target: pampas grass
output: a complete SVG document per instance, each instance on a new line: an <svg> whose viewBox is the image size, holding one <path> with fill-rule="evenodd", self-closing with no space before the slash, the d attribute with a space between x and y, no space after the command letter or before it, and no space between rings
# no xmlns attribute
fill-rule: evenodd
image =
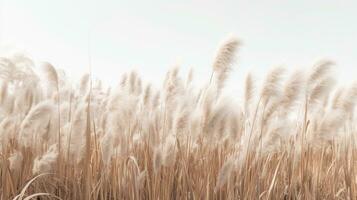
<svg viewBox="0 0 357 200"><path fill-rule="evenodd" d="M0 58L0 199L7 199L111 199L355 199L357 195L356 152L356 121L355 110L357 98L357 84L335 88L332 74L333 62L326 60L316 62L310 69L293 72L280 67L271 69L260 87L251 74L247 74L245 86L239 88L244 95L242 99L237 99L238 95L224 96L225 84L235 63L240 41L230 37L220 45L212 65L212 75L202 87L194 87L192 69L183 79L177 66L169 70L160 89L146 82L135 71L124 74L116 87L106 88L98 81L92 80L91 75L86 74L78 81L69 80L65 73L48 63L42 63L42 74L34 70L37 66L24 55Z"/></svg>
<svg viewBox="0 0 357 200"><path fill-rule="evenodd" d="M51 172L53 169L53 168L58 156L58 147L57 149L56 145L52 145L47 152L43 155L39 156L34 159L33 168L32 170L33 174L39 174Z"/></svg>
<svg viewBox="0 0 357 200"><path fill-rule="evenodd" d="M236 51L237 51L240 44L239 40L233 37L231 37L222 42L222 43L217 51L215 59L213 63L213 70L211 78L211 82L214 74L216 78L215 80L217 85L219 89L223 88L225 82L228 76L234 61L235 61Z"/></svg>
<svg viewBox="0 0 357 200"><path fill-rule="evenodd" d="M22 163L23 159L23 156L21 152L16 152L12 154L11 155L8 159L9 161L9 167L11 171L19 171L21 168Z"/></svg>

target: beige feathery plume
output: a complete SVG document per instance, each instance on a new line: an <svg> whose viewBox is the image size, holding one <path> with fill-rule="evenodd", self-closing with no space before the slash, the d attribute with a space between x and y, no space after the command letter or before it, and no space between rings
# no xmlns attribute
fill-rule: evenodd
<svg viewBox="0 0 357 200"><path fill-rule="evenodd" d="M74 158L71 159L75 159L75 160L77 164L81 162L84 159L86 142L85 140L86 136L86 131L87 111L87 105L83 104L80 104L76 110L74 114L74 116L72 124L72 129L69 137L70 141L68 141L68 150L67 154Z"/></svg>
<svg viewBox="0 0 357 200"><path fill-rule="evenodd" d="M34 121L41 120L41 117L49 115L51 115L52 111L53 111L54 107L53 103L50 101L44 101L42 102L41 102L32 108L28 114L26 116L21 125L22 128L25 128L31 125Z"/></svg>
<svg viewBox="0 0 357 200"><path fill-rule="evenodd" d="M163 147L162 164L167 167L174 165L174 164L176 160L176 150L177 152L176 145L176 137L172 135L168 135L170 136L167 136L165 143Z"/></svg>
<svg viewBox="0 0 357 200"><path fill-rule="evenodd" d="M17 127L17 118L15 117L7 117L3 119L2 120L0 123L0 144L0 152L2 152L6 146L10 144L10 139L15 137L15 135Z"/></svg>
<svg viewBox="0 0 357 200"><path fill-rule="evenodd" d="M185 128L188 124L189 117L190 115L189 111L185 109L180 109L175 113L174 122L174 131L176 136L178 136Z"/></svg>
<svg viewBox="0 0 357 200"><path fill-rule="evenodd" d="M56 88L56 91L58 95L57 100L58 127L59 127L58 130L58 152L61 153L61 131L60 129L61 125L60 118L61 120L60 111L60 94L59 79L58 74L56 70L50 63L46 62L45 61L42 65L42 68L49 82L53 84L53 87Z"/></svg>
<svg viewBox="0 0 357 200"><path fill-rule="evenodd" d="M216 54L213 64L213 73L215 74L218 88L220 89L223 87L225 80L226 80L231 69L231 67L235 59L235 55L237 50L240 45L241 44L239 40L233 37L229 37L231 38L226 39L220 46Z"/></svg>
<svg viewBox="0 0 357 200"><path fill-rule="evenodd" d="M279 123L275 124L271 123L267 130L262 139L262 149L264 149L265 153L269 153L273 151L278 148L281 141L283 141L284 138L288 136L289 131L292 131L286 128L290 126L287 126L288 122L283 122L285 123Z"/></svg>
<svg viewBox="0 0 357 200"><path fill-rule="evenodd" d="M8 158L10 165L10 170L13 171L17 171L15 172L19 171L22 166L23 156L21 152L19 151L14 152L16 153L10 154L12 155Z"/></svg>
<svg viewBox="0 0 357 200"><path fill-rule="evenodd" d="M220 101L215 103L211 108L206 107L204 112L206 112L201 116L202 118L201 126L202 128L202 133L204 133L208 139L213 139L215 135L213 134L219 133L218 137L221 138L222 135L226 128L227 120L226 116L227 117L231 111L232 103L226 99L221 99ZM205 111L207 110L208 112Z"/></svg>
<svg viewBox="0 0 357 200"><path fill-rule="evenodd" d="M157 91L155 95L153 97L151 103L152 108L157 108L160 104L161 99L161 95L160 91Z"/></svg>
<svg viewBox="0 0 357 200"><path fill-rule="evenodd" d="M332 100L332 104L331 105L333 109L337 109L340 105L341 107L344 91L345 93L345 89L344 88L341 88L337 89L334 93Z"/></svg>
<svg viewBox="0 0 357 200"><path fill-rule="evenodd" d="M127 84L128 80L128 76L126 73L122 75L120 82L120 85L123 89Z"/></svg>
<svg viewBox="0 0 357 200"><path fill-rule="evenodd" d="M87 73L83 75L80 80L79 86L79 90L81 94L87 94L89 86L90 77L91 76Z"/></svg>
<svg viewBox="0 0 357 200"><path fill-rule="evenodd" d="M52 114L54 110L54 106L52 102L50 101L43 101L38 104L31 109L22 122L20 128L20 135L22 143L26 146L28 146L32 140L31 140L33 132L33 128L37 126L40 123L44 123L42 122L48 123L49 118Z"/></svg>
<svg viewBox="0 0 357 200"><path fill-rule="evenodd" d="M8 93L8 84L6 80L1 82L0 91L0 105L2 105L5 101L7 97Z"/></svg>
<svg viewBox="0 0 357 200"><path fill-rule="evenodd" d="M177 78L180 70L179 66L174 66L172 70L171 71L170 75L171 77L169 78L176 79Z"/></svg>
<svg viewBox="0 0 357 200"><path fill-rule="evenodd" d="M248 73L245 80L244 103L245 114L248 116L249 112L249 106L252 100L254 91L253 79L251 73Z"/></svg>
<svg viewBox="0 0 357 200"><path fill-rule="evenodd" d="M180 67L176 65L174 66L169 70L167 72L165 76L165 78L163 84L163 88L165 88L169 81L170 81L174 80L178 78L179 68Z"/></svg>
<svg viewBox="0 0 357 200"><path fill-rule="evenodd" d="M216 88L212 87L208 87L204 95L202 95L199 101L201 108L201 117L200 115L201 123L201 127L204 129L206 126L211 117L213 108L212 108L214 104L216 99L215 96L216 92Z"/></svg>
<svg viewBox="0 0 357 200"><path fill-rule="evenodd" d="M304 83L303 74L301 71L296 71L296 72L292 74L285 86L283 90L283 96L281 102L284 109L288 109L297 101Z"/></svg>
<svg viewBox="0 0 357 200"><path fill-rule="evenodd" d="M307 83L308 87L311 88L314 84L315 83L322 78L326 77L330 72L331 70L331 68L335 63L331 61L327 60L321 60L314 64L313 68L308 78Z"/></svg>
<svg viewBox="0 0 357 200"><path fill-rule="evenodd" d="M11 59L3 57L0 57L0 78L7 81L12 81L18 79L17 74L16 76L17 68L15 64Z"/></svg>
<svg viewBox="0 0 357 200"><path fill-rule="evenodd" d="M357 82L355 82L345 93L343 101L341 102L342 106L341 104L343 110L348 113L352 113L354 112L354 108L356 104L357 98Z"/></svg>
<svg viewBox="0 0 357 200"><path fill-rule="evenodd" d="M35 174L38 174L50 172L53 170L53 167L57 160L58 154L58 149L57 144L53 144L43 156L39 156L35 158L32 171L34 175Z"/></svg>
<svg viewBox="0 0 357 200"><path fill-rule="evenodd" d="M138 80L138 75L136 71L132 71L130 74L129 79L129 91L132 93L134 93L136 88L137 78Z"/></svg>
<svg viewBox="0 0 357 200"><path fill-rule="evenodd" d="M226 39L220 46L216 54L215 61L214 59L213 66L213 70L216 71L223 71L227 70L233 62L234 60L235 54L237 50L239 45L240 45L240 41L237 39L233 37L229 37L231 38Z"/></svg>
<svg viewBox="0 0 357 200"><path fill-rule="evenodd" d="M281 100L280 102L278 98L273 98L266 106L264 110L263 123L263 124L267 124L270 119L277 113L279 106L281 106Z"/></svg>
<svg viewBox="0 0 357 200"><path fill-rule="evenodd" d="M56 69L48 62L43 62L42 64L42 68L45 75L48 81L52 82L53 83L55 88L59 87L58 86L58 75Z"/></svg>
<svg viewBox="0 0 357 200"><path fill-rule="evenodd" d="M329 113L324 115L321 119L318 120L318 122L314 136L314 142L322 142L325 140L332 140L334 135L336 136L337 131L344 123L346 119L346 114L347 113L342 110L334 110Z"/></svg>
<svg viewBox="0 0 357 200"><path fill-rule="evenodd" d="M144 187L145 180L147 176L147 174L148 174L146 170L145 170L141 172L140 172L136 178L136 182L135 183L137 188L140 190Z"/></svg>
<svg viewBox="0 0 357 200"><path fill-rule="evenodd" d="M135 85L136 86L135 88L135 92L138 96L139 95L142 93L142 81L140 77L138 77Z"/></svg>
<svg viewBox="0 0 357 200"><path fill-rule="evenodd" d="M187 87L192 83L193 79L194 71L193 73L193 68L190 68L189 72L187 76L186 83L186 87Z"/></svg>
<svg viewBox="0 0 357 200"><path fill-rule="evenodd" d="M309 103L313 103L319 100L327 95L330 90L334 84L335 83L334 79L328 77L318 81L312 89L310 94L309 95Z"/></svg>
<svg viewBox="0 0 357 200"><path fill-rule="evenodd" d="M282 76L285 70L281 67L277 67L270 71L266 77L261 93L261 97L263 101L265 101L266 104L268 100L269 100L269 98L274 96L278 96L279 92L279 84L282 78Z"/></svg>
<svg viewBox="0 0 357 200"><path fill-rule="evenodd" d="M226 184L230 177L233 171L234 167L234 159L230 158L223 164L223 165L218 174L216 185L214 190L217 191L220 189Z"/></svg>
<svg viewBox="0 0 357 200"><path fill-rule="evenodd" d="M165 86L164 96L165 100L166 103L170 103L170 100L172 103L172 101L177 94L177 86L170 78L169 80Z"/></svg>
<svg viewBox="0 0 357 200"><path fill-rule="evenodd" d="M173 103L174 105L177 100L177 97L181 95L184 90L184 86L182 81L178 75L179 71L179 69L178 67L174 67L174 68L170 70L168 74L168 78L165 80L165 84L163 85L164 89L164 97L167 108L172 109Z"/></svg>
<svg viewBox="0 0 357 200"><path fill-rule="evenodd" d="M150 100L152 93L151 85L149 83L145 88L142 98L143 105L146 106L147 106Z"/></svg>

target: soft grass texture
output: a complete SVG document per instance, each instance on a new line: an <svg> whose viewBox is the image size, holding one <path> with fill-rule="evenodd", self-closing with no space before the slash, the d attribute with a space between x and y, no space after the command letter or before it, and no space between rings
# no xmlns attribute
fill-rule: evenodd
<svg viewBox="0 0 357 200"><path fill-rule="evenodd" d="M117 87L103 88L100 81L93 81L90 74L85 75L77 84L68 79L63 71L55 69L50 63L42 63L39 68L27 57L19 54L0 58L0 189L1 199L74 199L78 200L99 199L314 199L357 199L356 154L356 120L354 109L357 96L357 84L335 89L331 69L334 64L329 61L320 61L306 71L288 72L282 68L274 68L267 75L261 87L256 86L253 75L248 73L245 86L240 89L245 93L243 99L233 102L237 97L226 97L222 91L230 71L236 61L235 57L240 46L239 40L230 37L220 45L212 65L212 75L201 89L192 84L193 75L191 71L185 79L180 77L178 67L168 71L162 89L156 89L148 84L144 84L136 72L124 74Z"/></svg>

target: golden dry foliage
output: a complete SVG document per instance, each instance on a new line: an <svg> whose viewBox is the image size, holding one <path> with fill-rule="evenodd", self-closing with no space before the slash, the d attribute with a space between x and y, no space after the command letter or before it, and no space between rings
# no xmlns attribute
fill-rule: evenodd
<svg viewBox="0 0 357 200"><path fill-rule="evenodd" d="M207 84L200 88L193 86L193 74L191 70L184 80L179 74L179 68L174 68L168 72L162 88L158 89L142 81L136 71L123 75L116 88L104 88L100 81L94 81L88 73L75 85L62 71L55 69L50 63L44 63L42 73L37 73L33 62L25 56L0 57L0 194L2 200L15 199L19 200L36 199L92 200L101 199L237 199L357 199L356 148L355 140L356 128L355 105L357 98L357 84L334 90L331 69L334 64L330 61L319 61L306 71L288 72L281 67L272 69L259 89L251 75L247 75L246 86L240 87L246 96L241 99L242 105L223 95L224 84L235 63L235 58L240 42L232 37L222 43L213 62L212 76L207 78Z"/></svg>

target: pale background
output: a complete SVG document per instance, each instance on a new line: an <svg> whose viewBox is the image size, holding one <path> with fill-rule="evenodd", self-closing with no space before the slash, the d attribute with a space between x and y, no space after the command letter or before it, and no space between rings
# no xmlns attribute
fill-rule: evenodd
<svg viewBox="0 0 357 200"><path fill-rule="evenodd" d="M122 73L134 69L139 72L145 80L152 81L156 84L160 83L167 70L174 65L180 65L184 73L193 66L199 84L209 78L213 57L219 42L229 34L234 34L244 42L238 57L238 61L229 83L229 87L238 90L247 71L253 71L260 79L270 67L281 65L291 68L308 67L319 58L331 58L339 65L335 70L340 81L347 82L355 78L357 63L357 10L357 1L324 0L274 1L248 1L238 0L232 1L182 0L178 1L88 0L62 0L58 1L42 0L0 0L0 43L3 49L16 48L24 50L36 60L49 61L59 68L63 68L75 78L88 70L90 52L93 73L108 84L114 84L118 81Z"/></svg>

